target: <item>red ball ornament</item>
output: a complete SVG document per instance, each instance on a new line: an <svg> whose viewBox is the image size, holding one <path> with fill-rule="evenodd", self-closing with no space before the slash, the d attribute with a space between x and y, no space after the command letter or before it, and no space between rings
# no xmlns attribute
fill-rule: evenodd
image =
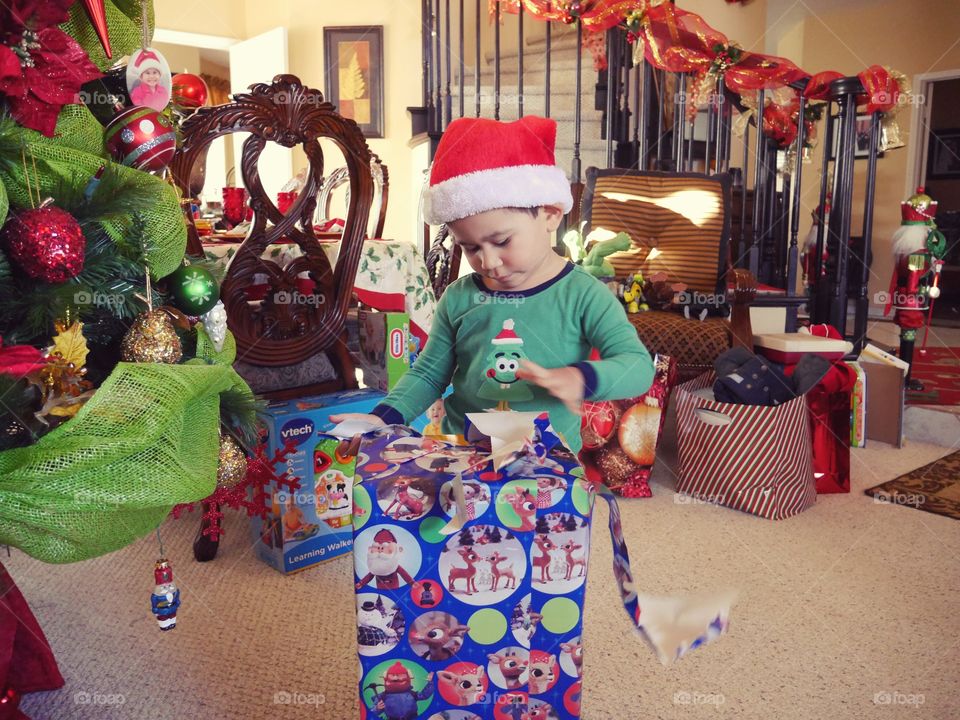
<svg viewBox="0 0 960 720"><path fill-rule="evenodd" d="M172 77L172 100L174 104L183 109L193 109L205 106L209 95L208 87L205 82L200 76L190 73L180 73Z"/></svg>
<svg viewBox="0 0 960 720"><path fill-rule="evenodd" d="M3 244L9 255L29 277L49 283L61 283L77 275L83 268L86 241L80 226L74 217L64 210L46 204L38 208L24 211L9 218L2 230Z"/></svg>
<svg viewBox="0 0 960 720"><path fill-rule="evenodd" d="M619 414L613 404L607 400L598 402L584 402L583 407L583 414L581 424L581 436L583 447L589 450L600 448L610 439L616 428Z"/></svg>
<svg viewBox="0 0 960 720"><path fill-rule="evenodd" d="M116 116L105 129L105 145L116 161L133 168L145 171L160 171L170 162L176 149L176 135L171 122L166 116L148 107L138 107L128 108Z"/></svg>

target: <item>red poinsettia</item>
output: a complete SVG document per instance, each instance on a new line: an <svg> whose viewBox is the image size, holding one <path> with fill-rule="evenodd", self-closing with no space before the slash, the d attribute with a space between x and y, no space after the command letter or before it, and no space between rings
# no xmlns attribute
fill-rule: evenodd
<svg viewBox="0 0 960 720"><path fill-rule="evenodd" d="M63 105L74 102L83 83L103 76L76 40L55 26L68 20L68 11L74 0L16 0L0 4L0 93L6 96L11 114L16 121L51 138L54 134L57 118Z"/></svg>
<svg viewBox="0 0 960 720"><path fill-rule="evenodd" d="M10 375L20 378L29 373L44 367L46 363L42 352L37 349L27 345L20 345L3 347L3 341L0 337L0 374Z"/></svg>

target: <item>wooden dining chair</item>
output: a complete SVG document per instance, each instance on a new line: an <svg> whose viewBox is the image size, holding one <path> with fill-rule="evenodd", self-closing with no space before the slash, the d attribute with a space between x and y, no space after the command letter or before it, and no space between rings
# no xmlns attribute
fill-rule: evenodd
<svg viewBox="0 0 960 720"><path fill-rule="evenodd" d="M374 186L374 198L367 229L367 238L382 238L389 196L389 175L387 166L375 155L371 156L370 171ZM319 195L314 219L315 223L331 219L336 216L333 206L335 191L349 181L349 167L342 166L328 174L323 180ZM345 204L349 207L350 195L349 184L345 190Z"/></svg>
<svg viewBox="0 0 960 720"><path fill-rule="evenodd" d="M247 235L232 258L221 287L221 299L226 307L227 323L237 342L237 360L233 366L256 394L269 399L286 399L356 387L355 369L347 349L345 323L374 195L374 181L370 169L373 158L358 124L338 114L319 91L305 86L293 75L277 75L270 84L254 84L247 93L236 93L228 104L198 109L182 126L183 141L170 166L174 181L186 198L195 197L202 187L207 150L214 139L239 132L250 133L243 143L241 173L254 217ZM350 192L346 221L335 266L331 264L313 232L313 216L324 173L324 156L319 141L322 137L333 142L344 155ZM282 215L262 186L257 166L262 152L271 142L286 148L301 147L309 160L304 188L288 211ZM263 258L268 246L279 240L299 246L300 255L288 261ZM198 561L214 558L218 543L203 534L203 525L193 548ZM205 256L191 216L188 212L188 256ZM267 291L251 296L250 287L261 284L266 277ZM304 288L304 275L312 287Z"/></svg>
<svg viewBox="0 0 960 720"><path fill-rule="evenodd" d="M198 109L182 126L183 143L170 166L174 180L188 198L198 179L197 166L204 164L209 144L216 138L238 132L251 133L243 144L241 171L253 214L250 230L232 258L220 291L227 313L227 324L237 340L237 369L255 392L270 399L283 399L356 387L354 368L342 336L374 194L374 183L370 168L373 157L356 122L340 116L319 91L306 87L293 75L278 75L271 84L254 84L248 93L235 94L231 103ZM335 267L330 264L313 231L313 218L325 166L319 138L329 139L342 151L346 164L350 193L346 222ZM270 142L289 148L301 146L309 161L304 188L286 214L281 214L262 186L258 170L259 157ZM269 245L280 240L300 247L301 255L284 265L262 256ZM188 253L202 257L203 251L191 222ZM264 276L269 287L261 299L251 299L250 286L261 284ZM313 282L313 292L303 293L303 275Z"/></svg>

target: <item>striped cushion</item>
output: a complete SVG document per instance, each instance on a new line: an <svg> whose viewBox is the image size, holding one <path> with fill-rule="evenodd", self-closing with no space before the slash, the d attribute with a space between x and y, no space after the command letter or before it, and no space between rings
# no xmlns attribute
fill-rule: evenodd
<svg viewBox="0 0 960 720"><path fill-rule="evenodd" d="M612 254L608 259L615 268L617 277L626 277L638 271L646 276L659 271L665 272L671 282L684 282L689 289L705 293L722 293L721 267L725 272L729 229L725 209L729 194L724 177L693 174L641 173L622 170L610 175L598 174L594 168L588 169L583 214L591 229L602 228L616 232L624 231L631 236L633 247L625 251ZM652 246L660 250L660 255L652 260L646 259Z"/></svg>

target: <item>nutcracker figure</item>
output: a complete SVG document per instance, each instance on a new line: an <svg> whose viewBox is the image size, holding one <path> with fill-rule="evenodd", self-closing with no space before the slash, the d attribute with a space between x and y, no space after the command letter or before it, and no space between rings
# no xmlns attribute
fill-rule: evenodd
<svg viewBox="0 0 960 720"><path fill-rule="evenodd" d="M895 263L885 310L885 316L894 310L894 321L900 328L900 359L912 364L917 330L929 322L929 313L932 301L939 296L939 276L946 248L945 237L937 230L934 220L938 203L924 193L924 187L919 187L916 193L901 204L901 225L893 236L893 251ZM923 390L922 384L911 378L908 368L907 389Z"/></svg>
<svg viewBox="0 0 960 720"><path fill-rule="evenodd" d="M180 604L180 593L173 580L173 575L171 567L166 559L159 559L155 567L155 588L151 596L151 607L161 630L165 631L174 629L176 625L176 614Z"/></svg>

